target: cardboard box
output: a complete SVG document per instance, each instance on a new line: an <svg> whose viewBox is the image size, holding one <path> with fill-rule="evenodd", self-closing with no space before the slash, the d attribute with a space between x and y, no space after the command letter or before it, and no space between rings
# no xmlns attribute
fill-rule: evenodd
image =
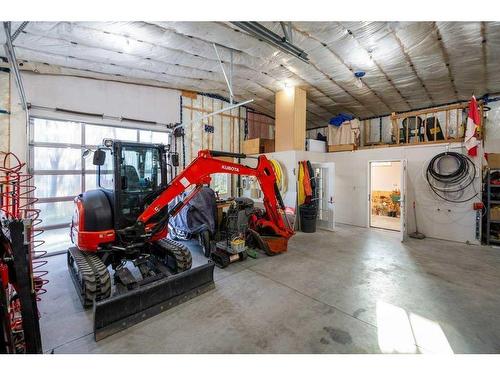
<svg viewBox="0 0 500 375"><path fill-rule="evenodd" d="M488 153L487 162L488 160L488 167L491 168L500 168L500 153Z"/></svg>
<svg viewBox="0 0 500 375"><path fill-rule="evenodd" d="M499 221L500 221L500 205L496 206L494 206L490 208L490 220Z"/></svg>
<svg viewBox="0 0 500 375"><path fill-rule="evenodd" d="M328 152L333 152L350 151L354 151L356 147L355 146L354 144L344 144L340 145L329 145L328 148Z"/></svg>
<svg viewBox="0 0 500 375"><path fill-rule="evenodd" d="M250 155L266 153L274 152L274 144L275 144L273 139L255 138L256 139L245 140L243 144L243 153Z"/></svg>

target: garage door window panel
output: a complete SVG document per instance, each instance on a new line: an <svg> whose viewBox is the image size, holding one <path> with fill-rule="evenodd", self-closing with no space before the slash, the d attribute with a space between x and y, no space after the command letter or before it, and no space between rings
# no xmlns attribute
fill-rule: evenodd
<svg viewBox="0 0 500 375"><path fill-rule="evenodd" d="M34 168L36 171L51 170L62 170L69 171L67 170L79 171L81 168L81 155L82 153L80 148L60 148L38 147L34 147Z"/></svg>
<svg viewBox="0 0 500 375"><path fill-rule="evenodd" d="M35 183L36 189L35 194L36 198L70 197L74 197L81 193L81 175L35 175Z"/></svg>
<svg viewBox="0 0 500 375"><path fill-rule="evenodd" d="M33 134L33 138L35 142L71 144L81 144L81 124L74 122L49 120L36 118L38 119L34 119Z"/></svg>

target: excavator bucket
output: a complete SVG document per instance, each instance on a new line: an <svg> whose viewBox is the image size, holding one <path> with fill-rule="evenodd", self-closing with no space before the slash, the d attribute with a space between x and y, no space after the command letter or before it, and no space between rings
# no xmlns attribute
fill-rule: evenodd
<svg viewBox="0 0 500 375"><path fill-rule="evenodd" d="M208 263L171 276L165 277L141 286L137 288L94 303L94 338L98 341L169 309L214 288L215 286L213 276L215 263L209 261Z"/></svg>
<svg viewBox="0 0 500 375"><path fill-rule="evenodd" d="M288 238L276 236L268 236L262 235L262 240L266 243L269 250L272 254L273 255L281 253L286 252L288 248Z"/></svg>

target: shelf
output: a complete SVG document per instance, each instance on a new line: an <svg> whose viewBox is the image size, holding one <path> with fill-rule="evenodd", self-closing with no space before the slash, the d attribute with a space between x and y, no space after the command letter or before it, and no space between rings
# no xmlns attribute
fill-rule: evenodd
<svg viewBox="0 0 500 375"><path fill-rule="evenodd" d="M490 223L493 224L500 224L500 220L490 220Z"/></svg>
<svg viewBox="0 0 500 375"><path fill-rule="evenodd" d="M491 244L500 244L500 240L498 239L490 239L487 241Z"/></svg>
<svg viewBox="0 0 500 375"><path fill-rule="evenodd" d="M489 203L492 204L500 204L500 200L490 200Z"/></svg>

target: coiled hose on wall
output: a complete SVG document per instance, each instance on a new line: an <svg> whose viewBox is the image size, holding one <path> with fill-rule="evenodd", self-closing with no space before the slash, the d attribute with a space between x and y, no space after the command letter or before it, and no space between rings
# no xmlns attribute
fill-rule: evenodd
<svg viewBox="0 0 500 375"><path fill-rule="evenodd" d="M276 181L279 189L282 194L284 194L285 193L287 188L286 183L281 165L280 164L277 160L271 159L270 160L270 161L276 176Z"/></svg>
<svg viewBox="0 0 500 375"><path fill-rule="evenodd" d="M475 191L471 197L464 198L466 191L472 185L477 174L475 165L469 157L463 154L455 152L444 152L434 156L430 161L426 170L425 177L431 189L439 198L452 203L462 203L467 202L475 198L479 194ZM455 168L444 168L444 164L447 160L453 160L456 166Z"/></svg>

